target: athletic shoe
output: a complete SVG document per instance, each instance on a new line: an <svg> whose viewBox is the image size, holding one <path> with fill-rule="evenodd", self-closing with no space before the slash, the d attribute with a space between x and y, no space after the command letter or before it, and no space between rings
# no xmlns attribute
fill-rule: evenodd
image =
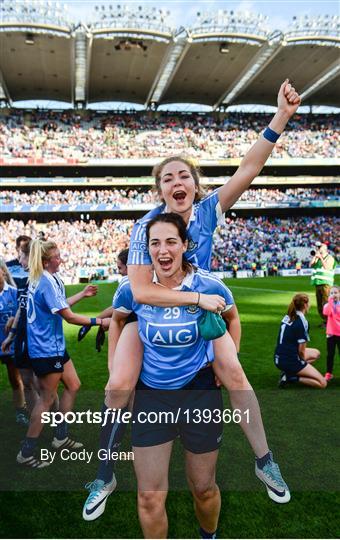
<svg viewBox="0 0 340 540"><path fill-rule="evenodd" d="M24 412L16 412L16 423L20 425L27 426L29 425L29 419L27 416Z"/></svg>
<svg viewBox="0 0 340 540"><path fill-rule="evenodd" d="M334 375L332 373L328 372L327 372L324 377L327 381L329 381L333 379L334 377Z"/></svg>
<svg viewBox="0 0 340 540"><path fill-rule="evenodd" d="M279 388L283 388L287 386L288 382L288 380L287 376L285 372L282 372L280 377L279 382L278 384Z"/></svg>
<svg viewBox="0 0 340 540"><path fill-rule="evenodd" d="M54 449L59 450L66 448L68 448L72 450L75 450L83 448L83 444L81 442L77 442L73 440L68 437L62 440L58 440L55 436L51 444Z"/></svg>
<svg viewBox="0 0 340 540"><path fill-rule="evenodd" d="M51 464L50 462L46 461L42 461L38 459L33 456L25 457L23 456L21 450L17 456L16 460L18 464L27 466L31 468L40 469L47 467Z"/></svg>
<svg viewBox="0 0 340 540"><path fill-rule="evenodd" d="M103 480L96 480L85 485L85 488L89 490L90 493L84 505L82 515L84 520L89 521L95 520L99 517L104 513L107 500L110 494L116 489L117 482L114 474L111 482L105 484Z"/></svg>
<svg viewBox="0 0 340 540"><path fill-rule="evenodd" d="M278 503L285 503L289 502L291 497L288 486L284 481L280 472L278 464L271 460L261 469L258 467L255 461L255 473L258 478L265 484L267 491L269 497L274 501Z"/></svg>

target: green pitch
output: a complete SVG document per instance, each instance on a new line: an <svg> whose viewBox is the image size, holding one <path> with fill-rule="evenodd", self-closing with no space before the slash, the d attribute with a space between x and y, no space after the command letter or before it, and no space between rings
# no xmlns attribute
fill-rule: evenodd
<svg viewBox="0 0 340 540"><path fill-rule="evenodd" d="M309 292L313 307L309 314L311 345L321 350L321 359L314 365L324 374L326 363L326 341L324 329L318 328L319 320L315 305L315 295L308 278L277 278L228 280L240 312L242 327L241 362L260 402L269 445L292 492L292 501L286 505L277 505L269 499L262 484L255 478L253 454L239 427L233 423L224 426L224 439L219 458L217 479L223 498L218 538L335 538L340 534L335 510L339 504L340 469L339 448L339 407L340 367L338 358L335 363L335 378L324 391L294 386L282 390L277 388L279 372L273 363L273 353L280 322L291 298L297 292ZM1 366L0 401L1 451L0 468L1 538L141 538L136 508L136 493L132 462L119 462L117 466L118 489L108 500L105 515L89 524L81 519L82 507L87 495L82 485L95 478L96 462L56 462L44 471L26 470L15 465L15 456L26 429L15 426L5 367ZM79 345L77 341L78 328L66 325L67 346L82 383L76 405L77 411L100 410L107 376L106 358L107 344L99 355L94 348L95 328ZM175 538L197 538L197 524L193 511L192 500L184 481L183 456L180 444L176 443L171 464L170 489L168 498L169 536ZM110 303L115 286L101 283L98 296L78 304L76 310L93 316ZM97 450L98 427L93 425L71 426L72 436L85 443L86 448ZM45 427L41 446L50 446L51 428ZM82 287L70 286L67 293L72 294ZM127 436L122 449L130 450ZM225 395L225 408L230 406Z"/></svg>

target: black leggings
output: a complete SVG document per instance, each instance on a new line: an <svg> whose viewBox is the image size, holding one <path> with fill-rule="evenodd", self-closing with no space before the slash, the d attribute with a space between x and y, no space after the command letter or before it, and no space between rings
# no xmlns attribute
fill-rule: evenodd
<svg viewBox="0 0 340 540"><path fill-rule="evenodd" d="M333 335L328 337L327 338L327 372L331 373L333 372L334 358L336 349L336 345L338 348L339 354L340 352L340 336Z"/></svg>

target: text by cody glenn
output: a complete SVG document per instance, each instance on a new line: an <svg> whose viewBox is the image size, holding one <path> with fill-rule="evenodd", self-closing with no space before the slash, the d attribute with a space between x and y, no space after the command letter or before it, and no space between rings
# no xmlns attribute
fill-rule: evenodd
<svg viewBox="0 0 340 540"><path fill-rule="evenodd" d="M89 464L93 459L103 461L134 461L134 452L130 451L126 452L122 451L117 452L112 450L100 449L96 452L83 449L75 451L68 448L65 448L60 451L52 451L46 448L41 448L40 453L40 457L41 461L46 461L53 463L57 455L59 456L61 460L70 462L79 461Z"/></svg>

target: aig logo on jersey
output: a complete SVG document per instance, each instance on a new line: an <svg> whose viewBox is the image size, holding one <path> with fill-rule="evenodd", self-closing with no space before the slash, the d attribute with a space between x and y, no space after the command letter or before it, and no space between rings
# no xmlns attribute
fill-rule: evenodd
<svg viewBox="0 0 340 540"><path fill-rule="evenodd" d="M181 347L181 348L190 346L196 342L199 336L197 322L195 321L184 323L178 323L158 324L146 322L146 336L148 340L156 346L176 348Z"/></svg>
<svg viewBox="0 0 340 540"><path fill-rule="evenodd" d="M147 251L147 246L145 242L133 241L131 246L130 247L131 251Z"/></svg>

